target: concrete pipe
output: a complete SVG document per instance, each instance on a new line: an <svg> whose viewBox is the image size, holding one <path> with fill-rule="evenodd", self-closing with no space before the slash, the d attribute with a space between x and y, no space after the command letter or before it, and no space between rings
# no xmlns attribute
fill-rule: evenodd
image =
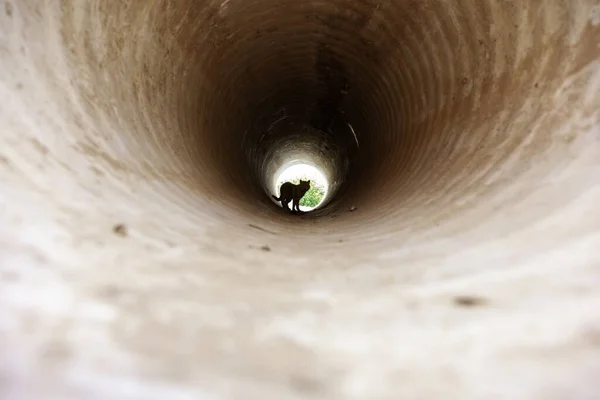
<svg viewBox="0 0 600 400"><path fill-rule="evenodd" d="M600 387L600 4L599 0L498 1L494 0L221 0L217 1L117 0L60 1L4 0L0 2L0 261L0 398L18 399L599 399ZM322 170L331 185L328 199L318 210L300 215L286 213L272 201L275 173L296 160L308 161Z"/></svg>

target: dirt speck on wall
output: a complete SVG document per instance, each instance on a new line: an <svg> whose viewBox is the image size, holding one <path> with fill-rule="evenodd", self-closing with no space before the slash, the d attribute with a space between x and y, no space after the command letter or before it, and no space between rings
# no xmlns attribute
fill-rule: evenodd
<svg viewBox="0 0 600 400"><path fill-rule="evenodd" d="M265 400L410 399L590 399L598 395L600 244L600 63L598 1L590 0L527 2L408 0L116 1L92 0L49 2L0 0L0 389L0 397L78 399L90 392L98 399L261 399ZM326 205L301 217L282 213L269 197L273 179L282 166L300 159L319 166L333 187Z"/></svg>

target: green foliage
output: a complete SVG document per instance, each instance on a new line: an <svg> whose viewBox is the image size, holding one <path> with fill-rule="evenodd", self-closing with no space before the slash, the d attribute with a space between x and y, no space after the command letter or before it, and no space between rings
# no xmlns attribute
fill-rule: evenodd
<svg viewBox="0 0 600 400"><path fill-rule="evenodd" d="M310 180L311 187L305 194L300 201L300 206L310 207L314 207L318 205L322 199L325 193L325 188L321 185L317 184L314 180ZM291 180L292 183L297 184L302 180L308 180L308 177L298 177L298 178Z"/></svg>
<svg viewBox="0 0 600 400"><path fill-rule="evenodd" d="M311 187L303 197L300 201L300 205L308 207L314 207L319 204L324 195L324 188L320 186L316 186L311 180Z"/></svg>

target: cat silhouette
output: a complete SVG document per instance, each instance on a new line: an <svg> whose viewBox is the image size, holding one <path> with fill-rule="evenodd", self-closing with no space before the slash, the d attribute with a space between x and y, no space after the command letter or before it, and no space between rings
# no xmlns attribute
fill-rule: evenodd
<svg viewBox="0 0 600 400"><path fill-rule="evenodd" d="M294 184L290 182L286 182L280 186L280 196L271 195L275 200L281 202L282 206L286 211L290 211L294 213L295 211L300 212L299 204L300 200L310 188L310 180L305 181L301 179L299 184ZM293 201L291 210L288 205L289 201Z"/></svg>

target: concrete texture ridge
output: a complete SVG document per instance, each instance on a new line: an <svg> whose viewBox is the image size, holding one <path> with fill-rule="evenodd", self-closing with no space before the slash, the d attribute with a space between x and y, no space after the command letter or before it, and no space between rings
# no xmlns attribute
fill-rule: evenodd
<svg viewBox="0 0 600 400"><path fill-rule="evenodd" d="M8 400L159 400L217 400L466 399L589 400L600 398L600 1L394 0L130 0L0 0L0 398ZM321 167L331 184L325 206L311 213L291 216L273 203L274 175L298 158Z"/></svg>

